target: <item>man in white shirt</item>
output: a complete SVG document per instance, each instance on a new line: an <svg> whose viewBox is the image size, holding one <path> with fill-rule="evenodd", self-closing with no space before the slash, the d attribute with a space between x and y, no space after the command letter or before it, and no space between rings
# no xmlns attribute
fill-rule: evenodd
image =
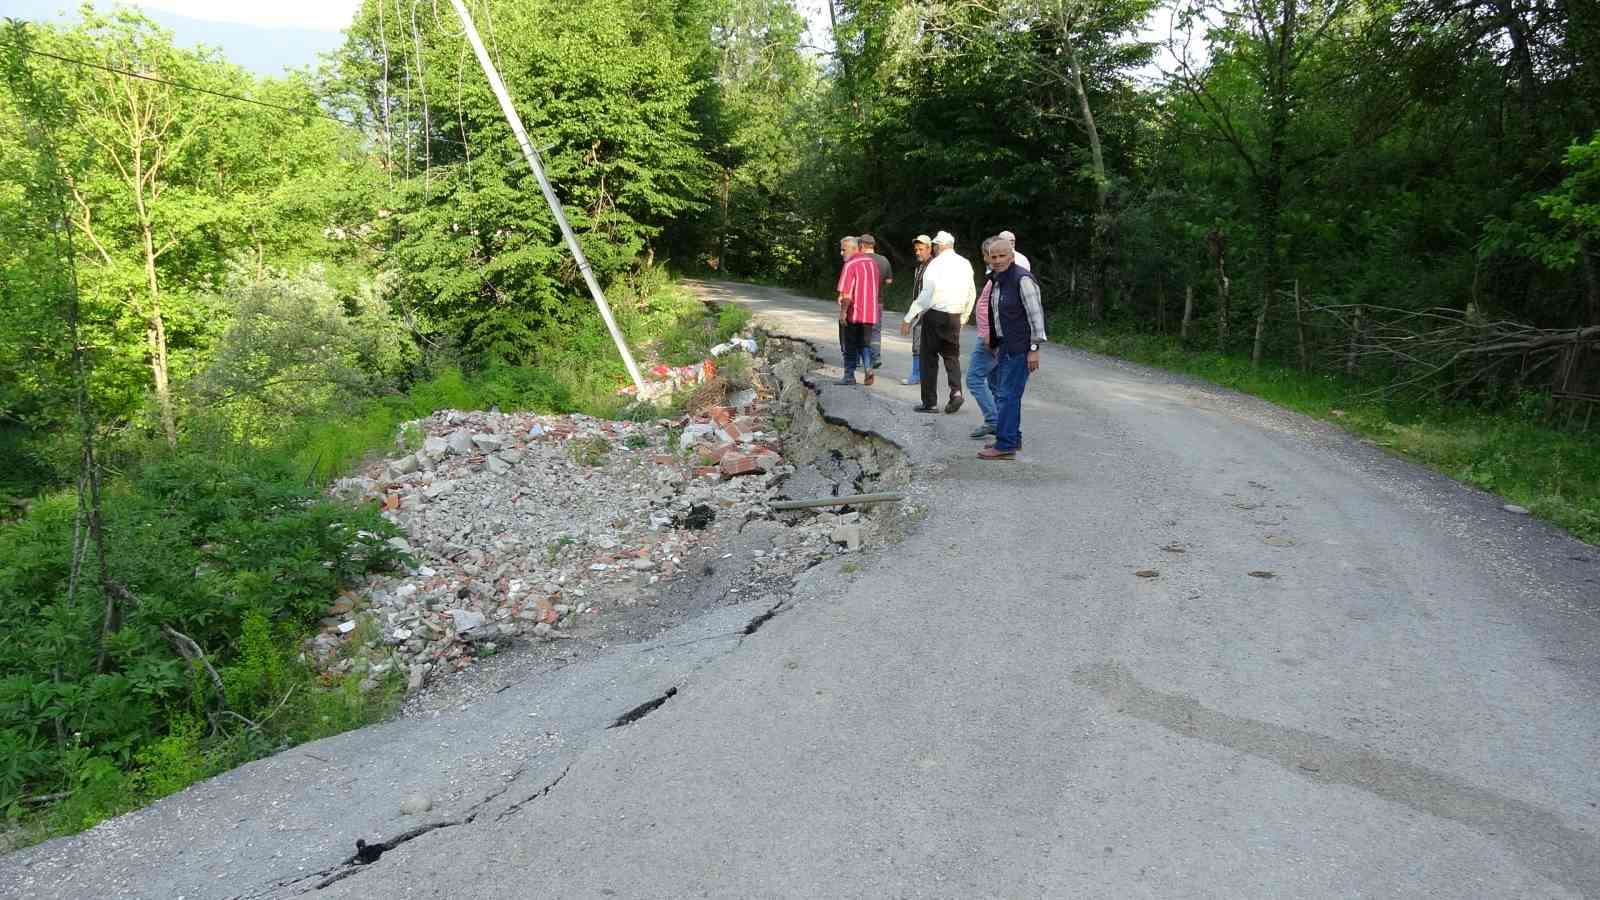
<svg viewBox="0 0 1600 900"><path fill-rule="evenodd" d="M963 401L959 343L961 327L971 315L977 296L973 269L969 261L954 251L955 239L948 231L939 231L932 241L940 251L928 265L924 274L922 288L904 318L901 328L902 334L909 334L913 325L921 327L921 404L914 409L920 412L938 412L937 379L940 358L944 360L949 388L949 399L943 411L953 414L961 408Z"/></svg>
<svg viewBox="0 0 1600 900"><path fill-rule="evenodd" d="M1014 264L1037 274L1033 269L1033 267L1027 256L1019 251L1013 251ZM1014 248L1016 241L1016 237L1014 233L1008 230L999 232L997 238L1010 242Z"/></svg>

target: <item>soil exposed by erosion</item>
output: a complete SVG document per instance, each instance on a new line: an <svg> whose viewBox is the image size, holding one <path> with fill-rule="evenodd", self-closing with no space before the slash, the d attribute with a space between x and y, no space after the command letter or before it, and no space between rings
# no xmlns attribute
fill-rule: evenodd
<svg viewBox="0 0 1600 900"><path fill-rule="evenodd" d="M826 559L892 541L902 529L897 504L774 511L769 503L893 490L908 480L910 469L893 443L826 422L807 377L816 364L807 344L763 335L761 352L748 368L750 388L707 393L714 401L681 418L642 423L560 417L444 412L414 424L424 436L424 447L341 484L381 502L415 554L415 568L402 577L374 581L364 600L331 609L324 632L307 646L334 669L396 670L410 679L407 715L442 710L604 651L609 645L642 641L711 608L752 601L765 610L763 622L790 604L797 575ZM345 634L380 634L370 647L354 647Z"/></svg>

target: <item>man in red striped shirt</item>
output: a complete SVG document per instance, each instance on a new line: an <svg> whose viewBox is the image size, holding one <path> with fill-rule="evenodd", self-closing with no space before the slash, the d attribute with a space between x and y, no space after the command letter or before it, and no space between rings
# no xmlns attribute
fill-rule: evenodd
<svg viewBox="0 0 1600 900"><path fill-rule="evenodd" d="M859 362L865 373L865 384L872 385L875 379L869 355L871 329L880 319L881 312L879 292L880 273L877 263L870 254L862 253L858 238L851 236L840 241L841 256L845 261L836 286L843 334L845 338L844 355L844 373L838 384L856 384L854 372Z"/></svg>

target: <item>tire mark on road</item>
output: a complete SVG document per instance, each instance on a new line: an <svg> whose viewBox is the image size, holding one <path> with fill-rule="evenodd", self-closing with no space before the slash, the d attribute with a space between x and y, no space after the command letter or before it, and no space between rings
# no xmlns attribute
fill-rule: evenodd
<svg viewBox="0 0 1600 900"><path fill-rule="evenodd" d="M1600 896L1600 844L1595 835L1567 825L1557 813L1466 782L1455 777L1356 747L1329 736L1230 715L1204 706L1191 697L1145 686L1122 664L1114 660L1077 670L1072 680L1101 694L1120 712L1182 734L1278 764L1295 775L1319 783L1350 786L1426 814L1459 823L1507 847L1535 871L1584 896Z"/></svg>

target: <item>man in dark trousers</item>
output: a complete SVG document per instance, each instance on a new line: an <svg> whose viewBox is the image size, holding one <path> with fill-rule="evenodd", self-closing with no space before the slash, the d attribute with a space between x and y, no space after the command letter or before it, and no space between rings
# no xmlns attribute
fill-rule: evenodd
<svg viewBox="0 0 1600 900"><path fill-rule="evenodd" d="M886 288L894 282L891 263L886 257L876 252L874 235L863 234L858 237L862 253L871 257L877 265L881 276L879 291L880 304L887 293ZM871 371L882 367L882 323L880 315L879 321L873 324L871 336Z"/></svg>
<svg viewBox="0 0 1600 900"><path fill-rule="evenodd" d="M875 376L870 366L870 342L871 326L881 318L878 292L880 273L872 258L861 253L858 238L850 235L840 241L840 252L844 262L836 287L839 306L839 314L845 345L843 356L843 375L838 383L844 385L855 385L854 371L859 363L865 371L865 384L872 385Z"/></svg>
<svg viewBox="0 0 1600 900"><path fill-rule="evenodd" d="M917 262L911 295L913 299L921 294L926 269L933 256L932 239L925 234L920 234L914 239L913 248ZM901 384L910 386L919 384L921 375L920 356L921 330L913 328L911 332L912 342L912 365L909 377L902 380Z"/></svg>
<svg viewBox="0 0 1600 900"><path fill-rule="evenodd" d="M971 263L954 250L955 239L948 231L939 231L932 241L939 248L938 254L925 270L922 287L901 325L902 334L909 334L911 327L919 324L922 330L921 360L924 371L921 386L921 403L914 409L926 413L937 412L937 381L939 362L943 360L949 385L949 399L943 412L956 413L963 404L959 343L961 327L972 313L977 295Z"/></svg>

